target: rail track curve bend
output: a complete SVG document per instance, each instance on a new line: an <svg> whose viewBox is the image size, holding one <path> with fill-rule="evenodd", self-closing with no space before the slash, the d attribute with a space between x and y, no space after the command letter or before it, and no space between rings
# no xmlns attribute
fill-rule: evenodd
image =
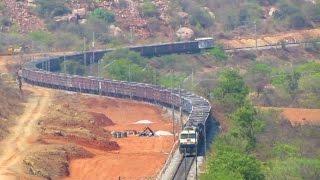
<svg viewBox="0 0 320 180"><path fill-rule="evenodd" d="M184 126L190 126L197 127L201 131L205 130L207 121L211 114L211 106L208 100L200 96L185 90L172 89L168 89L160 86L142 83L130 82L113 80L94 77L87 77L54 72L59 68L61 62L65 60L75 59L80 61L87 65L98 62L104 55L104 54L112 51L115 49L109 49L107 50L103 50L91 52L81 52L66 56L58 56L50 58L43 58L27 63L19 72L19 76L27 83L39 86L83 93L96 94L113 97L124 98L146 102L154 104L182 110L188 117L188 119ZM192 41L142 46L129 47L130 50L140 52L142 56L150 56L177 53L185 53L196 52L214 46L211 40L204 39Z"/></svg>

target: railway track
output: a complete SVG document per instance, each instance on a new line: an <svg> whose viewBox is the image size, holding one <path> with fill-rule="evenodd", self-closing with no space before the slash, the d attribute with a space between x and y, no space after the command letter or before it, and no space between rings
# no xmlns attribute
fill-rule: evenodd
<svg viewBox="0 0 320 180"><path fill-rule="evenodd" d="M283 45L287 48L298 47L302 45L309 45L313 43L315 43L319 44L320 42L320 41L308 41L306 42L290 42L282 44L274 44L270 45L256 46L258 47L252 46L247 47L231 48L222 48L227 52L245 51L263 50L277 49L281 49L283 46Z"/></svg>
<svg viewBox="0 0 320 180"><path fill-rule="evenodd" d="M174 175L172 180L186 180L188 176L190 170L195 160L195 157L193 156L191 157L183 157L180 163L179 164L178 168Z"/></svg>
<svg viewBox="0 0 320 180"><path fill-rule="evenodd" d="M157 104L171 108L179 109L188 116L188 121L186 122L186 126L198 127L200 130L205 129L207 120L210 116L211 108L209 101L202 97L190 92L184 90L168 89L158 86L149 84L121 81L111 80L94 77L86 77L60 73L55 72L59 69L59 64L66 59L76 59L87 65L98 62L105 54L113 50L111 49L93 52L80 52L64 56L59 56L39 59L39 60L27 63L21 70L19 74L25 82L35 85L51 88L78 92L82 93L97 94L121 98L125 98ZM200 52L200 50L212 46L210 38L208 44L206 38L198 41L182 42L163 44L131 47L128 49L140 52L142 56L159 55L174 53L181 53ZM194 157L187 157L181 161L175 177L181 179L185 179L194 161Z"/></svg>
<svg viewBox="0 0 320 180"><path fill-rule="evenodd" d="M135 99L153 103L159 103L169 107L181 108L185 113L189 114L189 120L187 121L187 125L194 126L202 126L202 128L206 126L205 122L209 117L211 109L210 103L205 99L192 93L184 91L180 92L176 90L165 89L161 87L141 83L137 83L108 80L103 80L99 78L75 76L50 72L56 68L63 60L63 56L48 58L44 58L39 61L28 63L22 70L22 76L25 81L31 84L48 87L56 89L62 89L72 91L99 94L124 98L133 97ZM195 48L194 42L185 42L183 43L154 45L150 46L133 47L132 50L141 51L147 56L151 54L146 51L151 49L152 55L159 54L164 54L180 52L188 53L193 51L197 52L200 49L192 49ZM195 159L194 157L183 157L174 175L174 179L186 179ZM109 50L96 51L96 55L92 57L92 52L77 53L66 56L70 59L77 59L81 60L85 55L88 59L93 58L93 63L97 62L98 58L102 58L105 53L112 51L111 49ZM282 48L282 45L267 45L269 46L248 47L240 48L224 49L228 52L238 51L265 50L276 48ZM301 43L288 43L285 47L295 47L301 45ZM171 49L176 47L176 50ZM87 65L90 64L87 60ZM44 67L46 67L46 72Z"/></svg>

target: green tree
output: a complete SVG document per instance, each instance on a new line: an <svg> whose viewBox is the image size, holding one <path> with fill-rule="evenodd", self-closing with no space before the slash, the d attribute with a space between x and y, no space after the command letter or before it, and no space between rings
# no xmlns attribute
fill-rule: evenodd
<svg viewBox="0 0 320 180"><path fill-rule="evenodd" d="M143 82L148 83L152 82L153 78L153 73L155 73L153 69L149 68L143 68L138 65L133 63L130 61L126 59L117 59L107 66L104 66L104 71L107 75L113 79L128 81L137 82Z"/></svg>
<svg viewBox="0 0 320 180"><path fill-rule="evenodd" d="M212 158L211 156L207 163L207 167L206 172L201 179L207 180L216 179L224 179L229 180L234 179L257 180L261 180L266 179L264 175L261 168L261 163L253 157L237 151L235 150L219 150Z"/></svg>
<svg viewBox="0 0 320 180"><path fill-rule="evenodd" d="M31 40L42 45L43 46L50 47L52 46L54 42L54 38L52 34L52 33L46 31L38 30L39 31L34 31L29 33L29 35L28 35Z"/></svg>
<svg viewBox="0 0 320 180"><path fill-rule="evenodd" d="M309 24L305 18L302 14L296 14L298 15L290 16L289 19L290 27L295 29L299 29L304 28L309 26Z"/></svg>
<svg viewBox="0 0 320 180"><path fill-rule="evenodd" d="M62 72L66 72L67 74L78 75L84 75L85 73L85 69L84 65L81 65L78 61L68 60L69 61L65 61L60 64L61 73Z"/></svg>
<svg viewBox="0 0 320 180"><path fill-rule="evenodd" d="M115 17L114 13L111 12L107 10L100 8L96 8L92 13L91 15L99 19L101 19L108 23L111 23L115 21Z"/></svg>
<svg viewBox="0 0 320 180"><path fill-rule="evenodd" d="M247 150L249 150L255 146L256 140L255 133L257 128L256 128L259 124L259 120L257 117L257 112L256 110L251 104L247 103L245 105L237 109L231 116L232 120L236 123L235 124L239 126L239 130L242 136L248 139L249 144L247 146Z"/></svg>
<svg viewBox="0 0 320 180"><path fill-rule="evenodd" d="M37 6L36 10L37 12L40 16L48 18L57 16L61 16L67 14L71 12L71 10L64 5L65 1L63 0L53 0L55 1L49 0L37 0Z"/></svg>
<svg viewBox="0 0 320 180"><path fill-rule="evenodd" d="M254 62L249 68L249 69L246 75L246 81L248 84L250 86L254 88L258 94L258 97L264 88L264 85L268 83L270 81L271 75L272 70L270 66L266 64L262 63L258 63Z"/></svg>
<svg viewBox="0 0 320 180"><path fill-rule="evenodd" d="M213 91L213 96L220 102L224 105L229 107L232 110L242 106L244 104L246 97L247 96L249 92L248 88L245 84L243 78L239 75L238 71L231 69L226 69L221 72L220 73L218 77L218 82L216 86Z"/></svg>
<svg viewBox="0 0 320 180"><path fill-rule="evenodd" d="M160 85L165 86L163 87L178 88L180 84L181 85L186 76L182 74L170 74L166 75L162 75L159 80L160 81Z"/></svg>
<svg viewBox="0 0 320 180"><path fill-rule="evenodd" d="M286 87L289 93L293 96L295 95L297 90L298 90L298 82L301 75L299 73L295 72L294 72L290 74L287 74L286 79L287 83L287 87Z"/></svg>
<svg viewBox="0 0 320 180"><path fill-rule="evenodd" d="M107 64L117 59L124 59L132 62L133 63L143 67L146 66L146 59L140 55L140 53L133 51L128 50L130 49L119 49L112 52L106 54L103 58L103 63Z"/></svg>
<svg viewBox="0 0 320 180"><path fill-rule="evenodd" d="M144 16L151 17L155 16L158 12L156 7L151 1L147 0L145 0L142 5L141 8L142 13Z"/></svg>
<svg viewBox="0 0 320 180"><path fill-rule="evenodd" d="M222 61L227 60L228 58L227 54L225 52L221 47L217 46L213 48L209 51L210 56L211 55L214 56L217 60Z"/></svg>
<svg viewBox="0 0 320 180"><path fill-rule="evenodd" d="M301 77L299 81L299 89L305 91L315 93L319 93L320 91L320 71L319 73L308 75Z"/></svg>

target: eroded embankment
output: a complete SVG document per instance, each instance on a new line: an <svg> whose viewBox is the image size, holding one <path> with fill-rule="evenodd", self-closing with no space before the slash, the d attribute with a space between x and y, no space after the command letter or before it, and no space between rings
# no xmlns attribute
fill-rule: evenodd
<svg viewBox="0 0 320 180"><path fill-rule="evenodd" d="M152 105L124 100L94 96L85 96L74 93L70 94L62 93L56 93L51 90L26 86L35 94L30 99L26 105L30 108L18 119L19 123L13 129L9 139L5 142L6 153L1 160L1 173L3 178L17 178L36 179L40 177L49 178L56 178L67 177L67 179L106 179L122 177L129 179L133 179L150 178L155 177L163 165L172 146L173 139L169 132L172 130L171 122L168 115L160 108ZM169 135L152 137L140 137L136 135L131 135L126 138L118 139L111 137L110 132L115 130L120 131L128 130L141 132L147 126L155 131L168 132ZM142 124L136 122L143 122L148 120L151 124Z"/></svg>

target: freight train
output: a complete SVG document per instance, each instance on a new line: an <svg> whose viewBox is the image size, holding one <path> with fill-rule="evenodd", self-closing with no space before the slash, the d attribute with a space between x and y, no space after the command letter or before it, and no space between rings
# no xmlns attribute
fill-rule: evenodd
<svg viewBox="0 0 320 180"><path fill-rule="evenodd" d="M86 77L53 72L50 72L56 70L63 59L78 59L82 62L84 57L94 60L91 62L96 62L106 53L113 51L109 49L101 51L78 53L64 57L45 58L26 64L19 73L25 82L35 85L83 93L97 94L114 97L123 98L127 98L135 100L142 101L177 109L181 109L184 113L188 115L188 120L185 124L179 140L180 146L180 152L194 152L195 147L200 139L196 139L203 137L205 133L206 122L210 115L211 109L211 105L205 98L184 90L172 89L167 89L160 86L141 83L121 81L112 80L95 77ZM212 38L201 38L193 41L162 44L143 46L129 47L129 49L140 52L142 56L150 56L174 53L184 53L197 52L203 49L211 48L213 46L213 42Z"/></svg>

